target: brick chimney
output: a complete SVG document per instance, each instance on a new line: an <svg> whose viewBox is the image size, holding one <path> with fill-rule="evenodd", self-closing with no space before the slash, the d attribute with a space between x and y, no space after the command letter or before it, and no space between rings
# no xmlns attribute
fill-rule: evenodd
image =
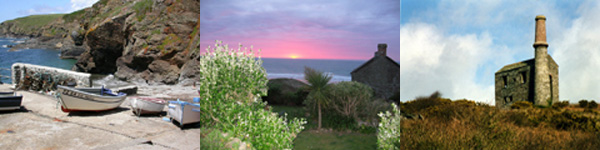
<svg viewBox="0 0 600 150"><path fill-rule="evenodd" d="M535 40L533 45L534 47L541 46L548 46L548 44L546 40L546 29L545 25L546 17L542 15L538 15L535 19L536 22L535 27Z"/></svg>
<svg viewBox="0 0 600 150"><path fill-rule="evenodd" d="M378 44L378 50L379 51L375 52L375 56L386 56L387 54L386 55L387 48L387 44L383 43L379 43L381 44Z"/></svg>

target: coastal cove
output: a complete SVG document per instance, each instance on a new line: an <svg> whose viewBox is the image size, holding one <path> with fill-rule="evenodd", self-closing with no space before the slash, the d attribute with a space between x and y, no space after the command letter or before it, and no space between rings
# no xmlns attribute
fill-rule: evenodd
<svg viewBox="0 0 600 150"><path fill-rule="evenodd" d="M46 66L60 68L68 70L75 64L76 60L72 59L59 59L60 50L36 49L27 49L9 52L9 45L15 45L25 40L24 39L0 38L0 69L0 81L6 83L12 83L10 77L11 71L5 69L10 69L13 63L26 63Z"/></svg>

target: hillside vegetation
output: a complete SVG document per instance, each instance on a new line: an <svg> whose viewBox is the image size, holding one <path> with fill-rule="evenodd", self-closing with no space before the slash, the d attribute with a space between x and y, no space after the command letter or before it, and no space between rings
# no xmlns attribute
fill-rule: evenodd
<svg viewBox="0 0 600 150"><path fill-rule="evenodd" d="M600 147L600 114L596 108L577 108L573 105L568 106L563 102L559 105L554 105L549 107L541 106L534 106L530 104L521 104L513 109L499 109L489 105L468 100L452 100L443 98L437 92L428 97L422 97L400 104L404 118L401 122L401 149L530 149L595 149Z"/></svg>

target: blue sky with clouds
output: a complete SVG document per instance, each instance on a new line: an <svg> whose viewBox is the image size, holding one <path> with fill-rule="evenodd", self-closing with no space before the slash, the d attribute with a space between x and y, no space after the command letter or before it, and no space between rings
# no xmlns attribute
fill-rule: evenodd
<svg viewBox="0 0 600 150"><path fill-rule="evenodd" d="M0 7L0 22L30 15L39 14L69 13L92 5L99 0L2 0Z"/></svg>
<svg viewBox="0 0 600 150"><path fill-rule="evenodd" d="M555 59L559 66L559 89L560 99L574 102L584 99L591 99L600 100L600 42L600 8L600 1L495 1L431 1L403 0L401 4L400 34L401 100L405 101L413 99L417 96L425 96L439 90L446 97L453 99L460 99L464 98L494 104L494 73L505 65L533 58L534 50L532 46L534 39L534 17L541 14L546 16L547 37L549 45L548 53Z"/></svg>

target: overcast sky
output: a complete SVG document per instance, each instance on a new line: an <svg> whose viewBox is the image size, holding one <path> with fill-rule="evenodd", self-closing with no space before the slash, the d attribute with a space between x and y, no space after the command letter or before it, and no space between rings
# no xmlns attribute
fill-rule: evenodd
<svg viewBox="0 0 600 150"><path fill-rule="evenodd" d="M534 41L535 15L546 15L547 39L549 45L548 52L559 65L559 93L560 100L569 100L574 103L582 99L589 99L600 100L600 16L600 3L596 1L498 1L431 1L403 0L401 6L400 42L401 88L401 100L405 101L413 99L417 96L429 95L438 89L447 98L456 99L464 98L494 104L494 73L505 65L533 58L535 53L532 45Z"/></svg>
<svg viewBox="0 0 600 150"><path fill-rule="evenodd" d="M234 47L239 43L248 46L252 45L256 49L262 49L262 57L279 58L290 58L294 57L306 59L342 59L367 60L371 58L377 50L377 43L388 43L388 56L395 60L399 60L400 3L398 0L383 0L375 1L353 0L313 0L299 1L289 0L285 1L279 0L246 0L206 1L202 0L200 4L200 25L201 45L202 51L210 45L214 45L215 40L220 40Z"/></svg>
<svg viewBox="0 0 600 150"><path fill-rule="evenodd" d="M30 15L41 14L49 14L64 13L68 13L88 7L92 6L92 5L99 0L1 0L2 5L0 5L0 22Z"/></svg>

